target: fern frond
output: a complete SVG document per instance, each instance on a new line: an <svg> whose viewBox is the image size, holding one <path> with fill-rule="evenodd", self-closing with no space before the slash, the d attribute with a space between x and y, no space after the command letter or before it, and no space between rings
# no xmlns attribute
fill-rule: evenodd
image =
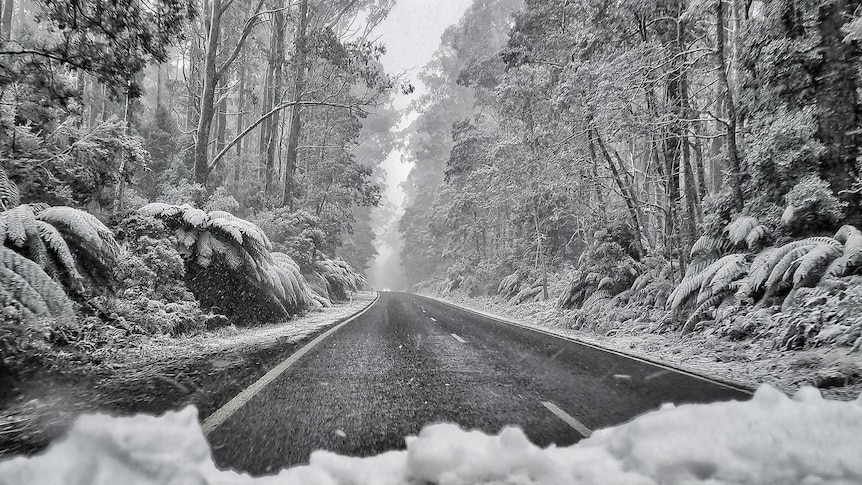
<svg viewBox="0 0 862 485"><path fill-rule="evenodd" d="M830 244L840 246L839 242L832 238L826 237L814 237L790 242L771 252L762 271L758 272L758 278L753 281L753 288L757 291L765 285L771 277L775 266L789 253L800 247L807 247L808 249L823 244ZM783 277L783 273L776 276L775 282L778 282ZM786 261L785 271L792 261ZM803 254L801 252L797 257Z"/></svg>
<svg viewBox="0 0 862 485"><path fill-rule="evenodd" d="M235 220L236 218L234 215L226 211L215 210L208 213L210 220L215 219Z"/></svg>
<svg viewBox="0 0 862 485"><path fill-rule="evenodd" d="M690 250L690 258L695 258L701 255L706 255L715 252L719 243L715 237L704 234L693 244Z"/></svg>
<svg viewBox="0 0 862 485"><path fill-rule="evenodd" d="M203 229L208 221L209 219L207 213L202 210L193 207L187 206L182 213L182 218L185 223L196 229Z"/></svg>
<svg viewBox="0 0 862 485"><path fill-rule="evenodd" d="M597 290L586 299L582 304L581 309L588 309L603 300L607 300L611 298L611 296L609 292L605 290Z"/></svg>
<svg viewBox="0 0 862 485"><path fill-rule="evenodd" d="M224 218L213 218L211 217L209 221L209 229L220 232L232 238L238 244L243 245L243 231L239 224L232 220Z"/></svg>
<svg viewBox="0 0 862 485"><path fill-rule="evenodd" d="M718 294L726 290L731 283L748 274L749 265L747 262L747 255L743 254L736 254L727 256L723 265L716 271L709 284L711 294Z"/></svg>
<svg viewBox="0 0 862 485"><path fill-rule="evenodd" d="M17 186L8 176L4 169L0 165L0 206L4 211L15 207L20 204L20 193Z"/></svg>
<svg viewBox="0 0 862 485"><path fill-rule="evenodd" d="M643 273L635 279L632 285L631 290L633 294L641 290L653 279L651 274L647 273Z"/></svg>
<svg viewBox="0 0 862 485"><path fill-rule="evenodd" d="M696 324L701 321L706 313L720 304L726 296L725 292L714 295L707 299L699 303L684 324L680 333L686 334L691 332Z"/></svg>
<svg viewBox="0 0 862 485"><path fill-rule="evenodd" d="M27 308L36 315L49 315L58 321L71 322L74 318L71 302L61 286L48 276L39 265L7 248L0 247L0 266L3 270L2 282L0 284L16 297Z"/></svg>
<svg viewBox="0 0 862 485"><path fill-rule="evenodd" d="M599 283L598 286L598 290L607 290L612 287L615 283L615 279L609 276L605 276L607 277L602 278Z"/></svg>
<svg viewBox="0 0 862 485"><path fill-rule="evenodd" d="M857 268L862 266L862 234L850 234L847 238L844 247L843 257L847 268Z"/></svg>
<svg viewBox="0 0 862 485"><path fill-rule="evenodd" d="M736 246L746 239L747 235L759 224L758 220L754 217L748 216L741 216L726 226L725 231L727 234L730 241Z"/></svg>
<svg viewBox="0 0 862 485"><path fill-rule="evenodd" d="M785 279L786 274L788 270L795 269L794 263L810 251L817 246L808 244L810 245L798 245L782 256L782 258L776 262L775 266L773 267L765 284L767 291L771 293L778 289L781 284Z"/></svg>
<svg viewBox="0 0 862 485"><path fill-rule="evenodd" d="M671 312L676 312L679 308L689 297L700 289L706 276L705 272L700 272L689 276L684 277L677 287L672 291L667 301L668 307Z"/></svg>
<svg viewBox="0 0 862 485"><path fill-rule="evenodd" d="M24 248L27 242L29 236L35 228L35 218L30 208L26 205L20 205L12 209L4 212L4 218L6 222L6 235L5 240L18 248Z"/></svg>
<svg viewBox="0 0 862 485"><path fill-rule="evenodd" d="M839 247L829 244L825 244L816 247L810 251L800 259L800 263L793 275L793 284L794 288L816 285L830 264L842 256L842 251Z"/></svg>
<svg viewBox="0 0 862 485"><path fill-rule="evenodd" d="M209 267L215 255L219 252L224 252L224 243L222 243L209 232L207 231L202 231L198 237L194 249L194 254L197 264L205 268Z"/></svg>
<svg viewBox="0 0 862 485"><path fill-rule="evenodd" d="M107 266L113 267L120 252L119 246L112 232L95 216L87 212L64 206L56 206L45 209L37 215L37 219L49 223L59 230L67 241L71 238L85 249L99 261Z"/></svg>
<svg viewBox="0 0 862 485"><path fill-rule="evenodd" d="M831 277L834 278L839 278L845 275L847 270L845 257L841 256L832 261L832 262L826 269L821 277L820 282L822 282L826 279Z"/></svg>
<svg viewBox="0 0 862 485"><path fill-rule="evenodd" d="M170 210L176 211L177 206L169 204L157 202L153 202L145 205L136 211L142 214L153 217L164 217L164 214Z"/></svg>
<svg viewBox="0 0 862 485"><path fill-rule="evenodd" d="M764 282L768 279L770 268L768 264L771 256L777 249L773 247L769 247L758 253L751 264L749 265L748 274L743 280L736 296L739 300L750 297L754 293L760 290L762 285L761 281Z"/></svg>
<svg viewBox="0 0 862 485"><path fill-rule="evenodd" d="M70 279L76 286L80 284L82 277L76 266L76 262L67 243L60 232L52 225L38 219L36 223L40 237L46 247L53 256L59 267L67 274Z"/></svg>
<svg viewBox="0 0 862 485"><path fill-rule="evenodd" d="M747 234L745 238L746 244L749 250L752 250L760 244L767 235L769 231L767 227L763 225L757 225Z"/></svg>
<svg viewBox="0 0 862 485"><path fill-rule="evenodd" d="M715 257L710 259L703 259L697 260L690 262L686 269L685 276L692 276L703 271L716 261Z"/></svg>
<svg viewBox="0 0 862 485"><path fill-rule="evenodd" d="M855 235L862 235L856 227L852 225L844 225L837 231L834 237L836 240L845 245L850 236Z"/></svg>

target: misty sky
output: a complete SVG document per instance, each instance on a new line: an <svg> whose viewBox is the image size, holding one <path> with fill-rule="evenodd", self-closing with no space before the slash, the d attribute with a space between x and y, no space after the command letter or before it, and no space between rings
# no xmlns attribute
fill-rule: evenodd
<svg viewBox="0 0 862 485"><path fill-rule="evenodd" d="M421 93L422 87L415 80L417 71L430 60L439 45L441 35L446 28L458 21L472 0L399 0L387 18L377 29L378 41L386 44L387 52L381 61L388 73L397 75L403 73L419 89L410 97L399 95L394 105L400 109L406 108L410 101ZM373 285L380 289L390 287L396 290L402 283L397 249L384 244L377 247L379 254L371 266L369 276ZM398 214L402 214L404 194L400 186L409 173L410 165L401 162L401 154L395 150L381 165L386 172L386 188L383 204L392 204L398 208Z"/></svg>
<svg viewBox="0 0 862 485"><path fill-rule="evenodd" d="M407 77L416 86L415 73L430 60L440 44L440 36L447 27L457 22L472 0L398 0L387 18L376 30L380 41L386 45L388 51L381 61L390 74L407 73ZM400 153L393 152L382 165L387 173L387 185L386 198L400 208L403 203L404 194L398 185L406 179L410 166L401 163ZM405 108L418 91L411 97L399 95L395 105L400 108Z"/></svg>

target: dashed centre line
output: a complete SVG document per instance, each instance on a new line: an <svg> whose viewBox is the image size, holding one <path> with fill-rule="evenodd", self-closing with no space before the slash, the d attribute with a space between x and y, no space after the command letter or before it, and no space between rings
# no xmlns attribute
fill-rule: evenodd
<svg viewBox="0 0 862 485"><path fill-rule="evenodd" d="M579 421L564 411L552 402L548 401L540 401L544 406L563 421L565 422L583 436L587 438L591 437L592 431Z"/></svg>
<svg viewBox="0 0 862 485"><path fill-rule="evenodd" d="M452 333L451 336L457 340L462 343L467 343L465 340L456 334L454 333Z"/></svg>

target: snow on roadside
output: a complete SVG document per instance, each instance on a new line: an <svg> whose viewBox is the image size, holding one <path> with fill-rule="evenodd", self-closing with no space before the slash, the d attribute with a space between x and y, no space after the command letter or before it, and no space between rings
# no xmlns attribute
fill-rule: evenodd
<svg viewBox="0 0 862 485"><path fill-rule="evenodd" d="M802 350L784 351L775 349L768 340L731 341L706 334L690 334L682 337L677 333L651 333L643 326L623 324L608 334L569 328L566 313L558 310L555 301L533 302L512 306L491 297L471 298L459 295L441 297L425 294L430 298L452 303L495 318L514 322L639 357L665 362L691 372L739 383L754 388L761 384L770 384L789 394L793 394L802 387L814 385L821 376L840 369L845 373L862 372L862 353L849 353L847 348L822 347ZM862 392L862 384L820 389L827 398L851 400Z"/></svg>
<svg viewBox="0 0 862 485"><path fill-rule="evenodd" d="M313 312L286 322L247 327L228 327L195 335L174 337L168 336L147 337L112 358L112 362L119 364L128 362L138 366L149 362L158 363L191 355L246 350L269 345L282 338L287 343L298 342L339 320L349 317L364 308L376 298L376 292L359 292L353 294L350 302L340 303L321 312Z"/></svg>
<svg viewBox="0 0 862 485"><path fill-rule="evenodd" d="M862 397L853 402L824 400L815 388L803 388L791 399L770 386L762 386L750 401L664 407L619 426L598 431L574 446L541 448L531 444L519 428L506 428L497 435L463 430L452 424L427 425L417 437L406 437L407 449L367 458L351 458L320 450L311 455L310 464L282 471L278 475L256 478L217 469L211 459L194 407L156 417L141 415L124 418L96 415L80 416L64 440L54 443L44 454L29 458L19 457L0 463L0 485L35 484L46 485L105 484L219 484L386 485L426 483L441 485L474 484L615 484L622 485L693 484L862 484Z"/></svg>

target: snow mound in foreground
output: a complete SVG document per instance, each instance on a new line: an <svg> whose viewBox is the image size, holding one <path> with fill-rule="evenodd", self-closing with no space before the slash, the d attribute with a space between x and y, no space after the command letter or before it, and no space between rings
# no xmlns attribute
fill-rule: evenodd
<svg viewBox="0 0 862 485"><path fill-rule="evenodd" d="M489 483L500 484L608 484L631 485L676 484L862 484L862 396L854 402L825 401L814 387L801 389L792 400L770 386L762 386L751 401L663 407L620 426L597 431L590 437L571 447L542 449L530 443L520 428L508 428L493 436L447 424L429 425L416 437L407 437L407 451L395 451L368 458L350 458L319 450L312 454L309 465L283 471L275 476L255 478L215 468L193 407L156 417L143 415L121 418L99 415L80 416L64 440L53 444L44 454L30 458L20 457L0 463L0 484L173 484L295 484L310 485L359 484L376 485L430 483L441 485Z"/></svg>

